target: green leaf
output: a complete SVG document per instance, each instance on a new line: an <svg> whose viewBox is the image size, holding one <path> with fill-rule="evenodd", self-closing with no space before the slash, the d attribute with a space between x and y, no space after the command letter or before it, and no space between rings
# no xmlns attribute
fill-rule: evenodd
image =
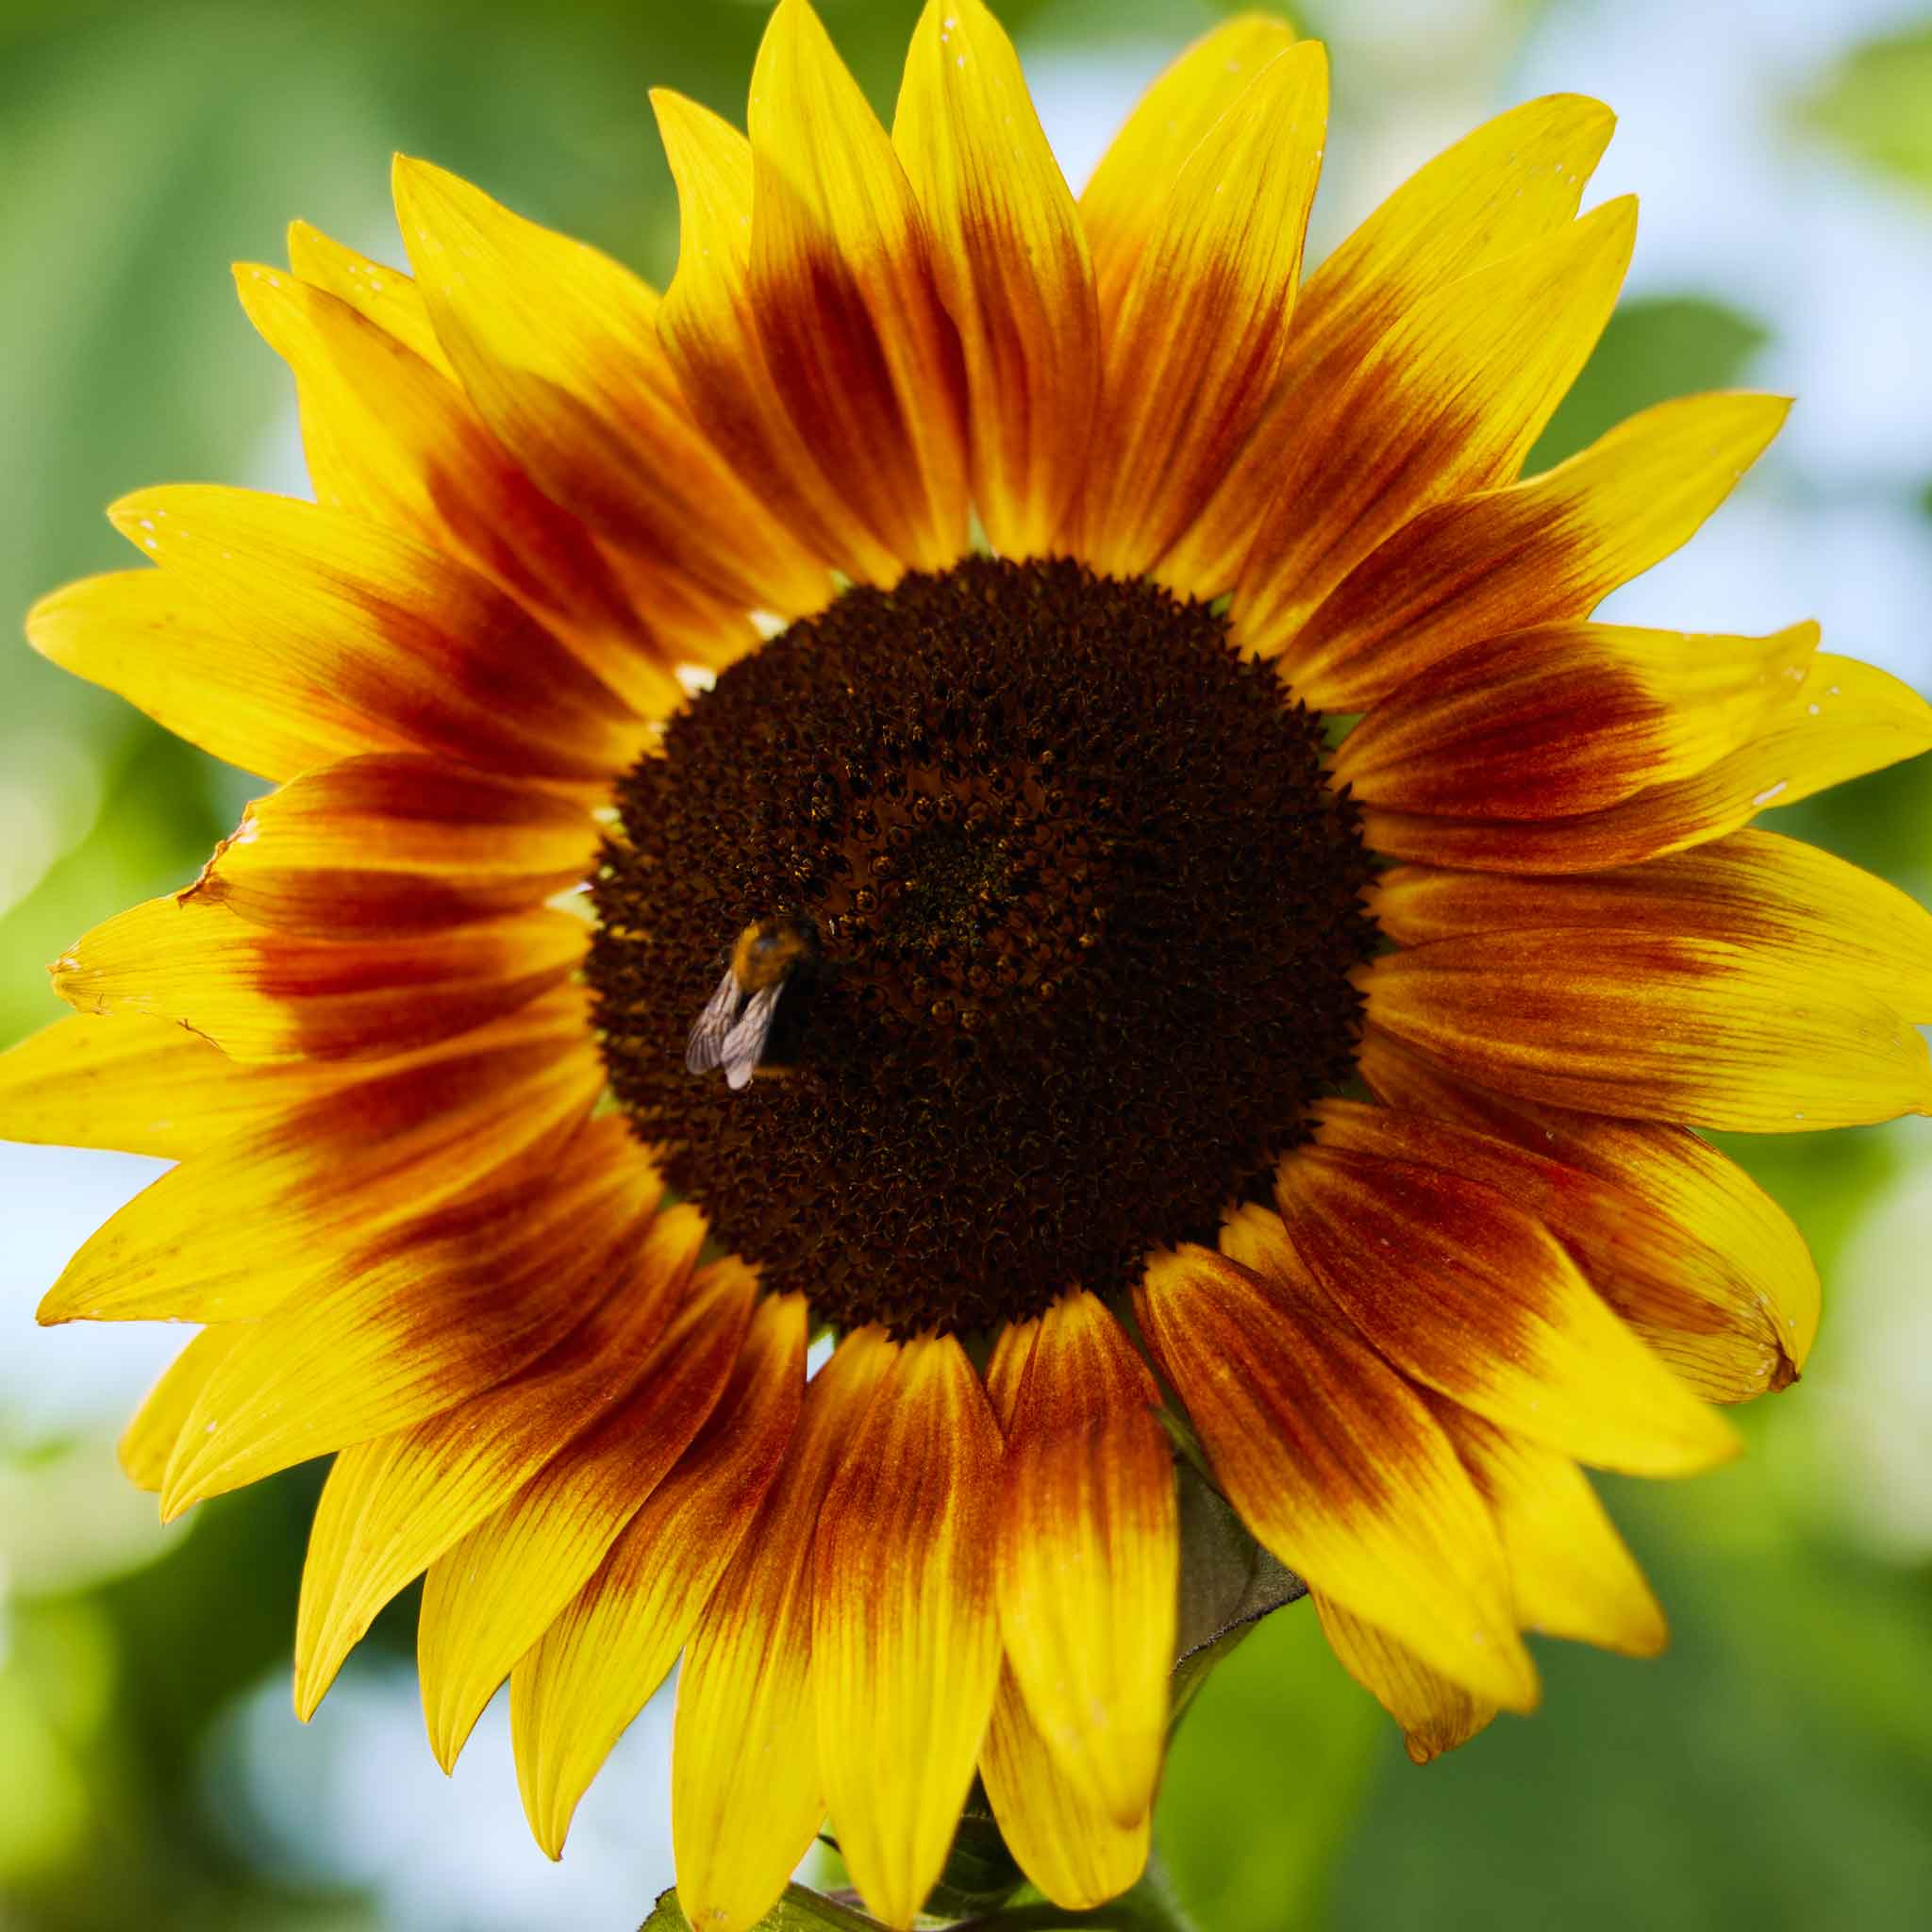
<svg viewBox="0 0 1932 1932"><path fill-rule="evenodd" d="M1932 24L1924 23L1865 43L1845 57L1816 92L1799 105L1802 119L1860 162L1882 170L1923 192L1932 192Z"/></svg>
<svg viewBox="0 0 1932 1932"><path fill-rule="evenodd" d="M885 1932L877 1922L830 1898L791 1884L774 1909L759 1922L758 1932ZM673 1889L660 1895L652 1913L639 1932L689 1932L689 1924Z"/></svg>
<svg viewBox="0 0 1932 1932"><path fill-rule="evenodd" d="M1717 302L1694 295L1637 299L1622 305L1613 315L1587 365L1525 461L1524 475L1533 475L1575 453L1631 414L1676 395L1735 385L1751 356L1769 339L1766 329L1755 320Z"/></svg>

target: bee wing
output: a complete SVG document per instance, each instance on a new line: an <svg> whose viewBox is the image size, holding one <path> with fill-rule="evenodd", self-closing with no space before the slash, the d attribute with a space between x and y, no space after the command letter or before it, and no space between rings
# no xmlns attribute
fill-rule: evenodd
<svg viewBox="0 0 1932 1932"><path fill-rule="evenodd" d="M720 984L689 1032L685 1063L689 1073L701 1074L722 1065L724 1060L727 1041L738 1020L742 996L732 971L727 967Z"/></svg>
<svg viewBox="0 0 1932 1932"><path fill-rule="evenodd" d="M753 995L723 1042L722 1058L730 1089L737 1091L748 1084L759 1060L773 1024L784 983L781 979Z"/></svg>

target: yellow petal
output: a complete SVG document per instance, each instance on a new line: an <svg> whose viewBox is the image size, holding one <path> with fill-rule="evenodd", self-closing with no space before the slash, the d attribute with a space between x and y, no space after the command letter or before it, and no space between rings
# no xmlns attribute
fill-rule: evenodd
<svg viewBox="0 0 1932 1932"><path fill-rule="evenodd" d="M575 1807L614 1743L668 1672L752 1523L781 1465L798 1417L804 1375L806 1311L803 1296L788 1295L761 1302L728 1387L679 1465L649 1496L598 1570L512 1673L511 1717L520 1789L532 1833L548 1855L559 1857Z"/></svg>
<svg viewBox="0 0 1932 1932"><path fill-rule="evenodd" d="M1314 397L1341 384L1410 308L1449 283L1570 224L1582 190L1608 138L1614 119L1602 104L1576 95L1551 95L1514 108L1471 133L1407 179L1309 277L1298 297L1276 391L1251 441L1237 458L1205 511L1158 567L1160 579L1182 591L1212 598L1231 586L1279 486L1278 449L1287 425Z"/></svg>
<svg viewBox="0 0 1932 1932"><path fill-rule="evenodd" d="M1164 196L1130 275L1103 290L1106 380L1080 517L1080 554L1102 571L1129 575L1149 566L1196 516L1256 425L1284 361L1306 229L1321 163L1327 114L1327 73L1324 50L1312 41L1291 48L1264 69L1195 145Z"/></svg>
<svg viewBox="0 0 1932 1932"><path fill-rule="evenodd" d="M1039 554L1050 548L1085 467L1100 380L1099 322L1088 250L1074 204L1042 132L1011 42L981 0L928 0L908 54L892 130L892 143L922 205L932 236L933 274L962 341L969 404L971 473L975 507L994 550L1013 558Z"/></svg>
<svg viewBox="0 0 1932 1932"><path fill-rule="evenodd" d="M1185 1403L1221 1486L1257 1540L1296 1574L1401 1637L1438 1669L1510 1708L1528 1708L1537 1701L1535 1672L1516 1635L1502 1552L1488 1509L1420 1396L1341 1322L1322 1313L1314 1288L1292 1292L1220 1255L1191 1245L1154 1257L1135 1299L1143 1335L1161 1371Z"/></svg>
<svg viewBox="0 0 1932 1932"><path fill-rule="evenodd" d="M1276 451L1277 491L1243 566L1231 610L1239 637L1256 652L1280 654L1328 591L1384 539L1431 503L1509 481L1591 352L1615 302L1635 236L1634 203L1627 199L1605 205L1560 232L1454 281L1409 309L1363 357L1347 381L1311 396L1285 422Z"/></svg>
<svg viewBox="0 0 1932 1932"><path fill-rule="evenodd" d="M614 542L657 560L675 559L688 574L741 605L784 611L815 606L823 572L763 509L754 488L737 478L693 421L656 334L658 298L649 288L597 250L514 215L475 187L424 161L398 157L393 182L399 223L437 333L480 417L547 494Z"/></svg>
<svg viewBox="0 0 1932 1932"><path fill-rule="evenodd" d="M1820 654L1785 708L1768 718L1758 735L1693 776L1644 791L1618 807L1554 821L1465 821L1368 808L1362 818L1367 842L1387 857L1507 872L1591 872L1637 863L1702 843L1744 826L1761 810L1792 804L1837 784L1932 749L1932 706L1895 678L1856 660Z"/></svg>
<svg viewBox="0 0 1932 1932"><path fill-rule="evenodd" d="M251 923L308 938L389 938L525 910L591 876L601 830L583 807L529 787L415 755L375 755L307 773L248 808L237 832L222 842L190 893L225 906Z"/></svg>
<svg viewBox="0 0 1932 1932"><path fill-rule="evenodd" d="M159 1494L185 1422L197 1405L202 1391L244 1332L238 1324L205 1327L181 1350L146 1396L119 1441L116 1453L123 1471L138 1488Z"/></svg>
<svg viewBox="0 0 1932 1932"><path fill-rule="evenodd" d="M1467 647L1431 668L1428 676L1377 703L1345 738L1334 760L1335 778L1366 805L1397 811L1511 820L1563 817L1607 808L1648 788L1694 775L1751 739L1802 685L1818 643L1818 626L1806 623L1768 637L1704 636L1574 622L1543 625Z"/></svg>
<svg viewBox="0 0 1932 1932"><path fill-rule="evenodd" d="M1495 1514L1509 1569L1519 1619L1526 1629L1584 1641L1636 1656L1655 1656L1668 1641L1664 1617L1642 1575L1583 1473L1565 1456L1513 1432L1501 1429L1455 1404L1438 1401L1434 1408Z"/></svg>
<svg viewBox="0 0 1932 1932"><path fill-rule="evenodd" d="M679 1678L674 1739L672 1824L679 1900L691 1924L708 1932L752 1932L776 1902L817 1832L825 1809L810 1674L813 1537L824 1497L839 1459L858 1431L893 1350L874 1327L848 1335L807 1387L796 1436L760 1513L691 1633Z"/></svg>
<svg viewBox="0 0 1932 1932"><path fill-rule="evenodd" d="M992 1573L1001 1448L999 1434L977 1376L954 1338L923 1338L902 1345L849 1448L820 1513L815 1554L813 1668L821 1767L836 1840L867 1908L898 1932L906 1932L944 1864L990 1714L1001 1657Z"/></svg>
<svg viewBox="0 0 1932 1932"><path fill-rule="evenodd" d="M1445 1169L1322 1146L1305 1147L1282 1162L1276 1196L1287 1234L1301 1263L1367 1338L1404 1374L1507 1426L1597 1466L1650 1474L1678 1474L1705 1469L1738 1453L1729 1425L1692 1396L1597 1297L1556 1238L1501 1191ZM1412 1635L1364 1607L1363 1612L1409 1642Z"/></svg>
<svg viewBox="0 0 1932 1932"><path fill-rule="evenodd" d="M455 380L455 372L438 341L427 308L413 279L403 271L365 257L299 220L291 224L287 237L289 260L294 275L343 302L445 375Z"/></svg>
<svg viewBox="0 0 1932 1932"><path fill-rule="evenodd" d="M1493 1720L1499 1707L1432 1670L1419 1656L1323 1592L1310 1591L1325 1637L1344 1668L1383 1705L1404 1730L1408 1756L1419 1766L1469 1740Z"/></svg>
<svg viewBox="0 0 1932 1932"><path fill-rule="evenodd" d="M1432 506L1363 559L1308 618L1283 667L1298 692L1318 707L1358 712L1468 644L1535 625L1587 616L1607 594L1680 547L1722 503L1781 426L1790 406L1785 397L1722 391L1669 401L1630 418L1569 460L1533 478Z"/></svg>
<svg viewBox="0 0 1932 1932"><path fill-rule="evenodd" d="M566 977L580 963L587 937L584 923L560 912L542 911L399 941L328 941L282 936L252 924L208 899L174 896L146 901L86 933L50 970L55 991L82 1013L169 1019L202 1035L237 1059L249 1060L371 1058L408 1052L508 1014Z"/></svg>
<svg viewBox="0 0 1932 1932"><path fill-rule="evenodd" d="M1295 42L1294 29L1280 17L1249 11L1223 23L1187 49L1149 88L1113 140L1079 198L1078 210L1103 288L1122 286L1151 236L1160 203L1149 185L1173 182L1194 149L1261 70Z"/></svg>
<svg viewBox="0 0 1932 1932"><path fill-rule="evenodd" d="M707 1269L637 1372L629 1391L596 1424L561 1449L524 1489L438 1557L428 1567L419 1622L419 1674L432 1750L448 1771L491 1696L601 1562L611 1544L685 1450L722 1395L751 1318L757 1278L734 1257Z"/></svg>
<svg viewBox="0 0 1932 1932"><path fill-rule="evenodd" d="M771 16L755 66L747 115L755 175L749 296L770 374L799 433L881 546L908 564L941 569L958 558L969 540L964 374L957 334L941 303L924 217L890 142L806 0L781 0Z"/></svg>
<svg viewBox="0 0 1932 1932"><path fill-rule="evenodd" d="M1094 1801L1091 1781L1070 1777L1035 1725L1011 1670L1003 1670L980 1758L981 1774L1004 1839L1029 1879L1058 1907L1080 1911L1101 1906L1129 1889L1139 1879L1147 1860L1152 1815L1146 1811L1124 1825Z"/></svg>
<svg viewBox="0 0 1932 1932"><path fill-rule="evenodd" d="M109 511L111 520L188 591L265 657L283 658L288 679L331 693L337 705L370 720L370 739L353 750L410 749L435 752L505 774L592 784L628 767L645 742L648 728L613 692L500 591L450 558L357 516L288 498L208 485L153 489L121 500Z"/></svg>
<svg viewBox="0 0 1932 1932"><path fill-rule="evenodd" d="M1171 1442L1155 1416L1159 1391L1114 1318L1093 1295L1081 1291L1062 1298L1041 1318L1025 1375L1008 1423L997 1577L1001 1632L1010 1667L1032 1718L1070 1783L1125 1829L1143 1822L1152 1805L1165 1736L1179 1570L1178 1523Z"/></svg>
<svg viewBox="0 0 1932 1932"><path fill-rule="evenodd" d="M685 1289L707 1232L702 1217L687 1203L658 1216L634 1259L627 1255L592 1314L524 1373L403 1431L348 1447L337 1458L317 1510L305 1568L295 1642L295 1708L305 1721L316 1708L341 1664L385 1603L472 1528L508 1503L541 1471L612 1414L636 1389L653 1347Z"/></svg>
<svg viewBox="0 0 1932 1932"><path fill-rule="evenodd" d="M1932 1112L1932 1060L1924 1039L1888 1005L1858 986L1762 946L1664 932L1546 926L1531 931L1489 932L1383 956L1360 976L1373 1023L1477 1083L1525 1098L1591 1112L1747 1132L1790 1132L1878 1122L1910 1112Z"/></svg>

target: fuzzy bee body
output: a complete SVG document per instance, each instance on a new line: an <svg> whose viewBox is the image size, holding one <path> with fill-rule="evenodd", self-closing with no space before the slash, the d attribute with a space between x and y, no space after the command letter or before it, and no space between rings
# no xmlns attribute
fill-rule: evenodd
<svg viewBox="0 0 1932 1932"><path fill-rule="evenodd" d="M739 1091L748 1084L763 1054L784 989L799 967L817 959L820 941L812 923L794 915L781 914L754 921L739 933L724 974L687 1037L686 1070L699 1074L723 1066L730 1090Z"/></svg>

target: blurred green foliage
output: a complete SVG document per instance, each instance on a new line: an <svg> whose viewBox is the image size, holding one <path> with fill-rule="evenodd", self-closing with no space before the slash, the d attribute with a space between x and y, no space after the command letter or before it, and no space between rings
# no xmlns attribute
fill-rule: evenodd
<svg viewBox="0 0 1932 1932"><path fill-rule="evenodd" d="M1392 1727L1335 1665L1305 1607L1272 1617L1215 1673L1178 1735L1158 1822L1174 1878L1208 1932L1295 1932L1295 1928L1707 1928L1916 1927L1932 1892L1932 1575L1923 1562L1884 1563L1779 1482L1782 1411L1801 1391L1743 1418L1758 1454L1696 1485L1616 1487L1613 1503L1674 1619L1675 1646L1654 1665L1546 1645L1547 1708L1422 1772L1408 1766ZM762 20L758 6L604 0L341 0L275 8L181 0L140 12L102 3L0 10L0 431L12 459L0 467L0 606L16 608L66 577L131 561L97 512L116 493L158 479L256 481L287 474L293 427L283 373L242 319L223 269L229 258L276 258L291 215L393 259L384 163L391 148L426 154L662 278L675 259L675 216L643 89L672 84L737 117ZM371 1901L281 1880L244 1862L206 1795L209 1739L237 1698L287 1669L303 1543L319 1475L308 1469L202 1508L146 1562L76 1576L13 1574L0 1643L0 1923L23 1932L383 1932ZM253 787L19 648L0 649L0 840L17 889L0 892L0 1041L55 1014L39 969L92 922L189 877ZM1546 464L1660 396L1737 380L1778 325L1693 291L1625 306L1532 460ZM1932 186L1932 28L1880 42L1838 67L1805 107L1807 121L1861 158ZM1869 1201L1911 1158L1898 1138L1871 1132L1736 1148L1800 1217L1829 1275ZM1932 759L1779 813L1774 823L1894 876L1932 876ZM1218 10L1196 0L1009 0L1001 12L1065 54L1139 41L1175 46ZM848 0L824 11L873 98L889 108L916 0ZM26 1441L0 1410L7 1506L57 1520L74 1504L30 1457L91 1447ZM371 1642L400 1656L413 1643L407 1600L381 1620ZM1529 6L1493 9L1498 61Z"/></svg>

